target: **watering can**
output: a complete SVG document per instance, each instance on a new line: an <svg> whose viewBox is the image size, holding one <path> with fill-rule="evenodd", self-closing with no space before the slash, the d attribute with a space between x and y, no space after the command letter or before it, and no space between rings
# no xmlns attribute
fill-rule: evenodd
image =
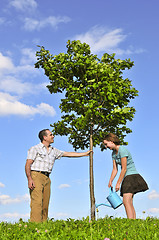
<svg viewBox="0 0 159 240"><path fill-rule="evenodd" d="M110 188L110 193L108 197L107 198L107 199L110 204L103 203L94 205L97 207L95 208L97 208L102 205L114 208L115 209L122 205L123 203L121 199L117 193L115 192L113 192L113 188Z"/></svg>

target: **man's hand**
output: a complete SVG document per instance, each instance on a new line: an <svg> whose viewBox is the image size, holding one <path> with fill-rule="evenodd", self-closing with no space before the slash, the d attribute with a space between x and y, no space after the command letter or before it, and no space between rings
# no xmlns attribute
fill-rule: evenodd
<svg viewBox="0 0 159 240"><path fill-rule="evenodd" d="M93 152L93 150L90 150L86 152L86 156L89 156L91 152L92 154Z"/></svg>
<svg viewBox="0 0 159 240"><path fill-rule="evenodd" d="M35 185L31 177L29 180L28 178L28 187L31 191L32 190L35 188Z"/></svg>

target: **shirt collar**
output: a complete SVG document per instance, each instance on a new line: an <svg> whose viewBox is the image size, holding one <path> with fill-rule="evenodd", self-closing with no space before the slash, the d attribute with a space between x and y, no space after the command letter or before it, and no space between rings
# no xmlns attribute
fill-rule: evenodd
<svg viewBox="0 0 159 240"><path fill-rule="evenodd" d="M42 148L46 148L46 146L41 142L40 141L39 146ZM49 149L52 148L54 148L50 145L49 144Z"/></svg>

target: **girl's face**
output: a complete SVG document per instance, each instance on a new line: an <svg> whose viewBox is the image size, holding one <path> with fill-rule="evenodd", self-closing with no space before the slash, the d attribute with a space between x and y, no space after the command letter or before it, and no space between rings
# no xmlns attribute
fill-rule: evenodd
<svg viewBox="0 0 159 240"><path fill-rule="evenodd" d="M109 148L111 150L115 149L115 144L111 141L104 140L103 143L104 144L106 149Z"/></svg>

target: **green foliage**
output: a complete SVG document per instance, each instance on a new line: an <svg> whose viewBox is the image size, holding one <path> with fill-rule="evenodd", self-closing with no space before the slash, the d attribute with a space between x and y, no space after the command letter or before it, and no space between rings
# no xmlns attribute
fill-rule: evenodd
<svg viewBox="0 0 159 240"><path fill-rule="evenodd" d="M125 135L131 132L131 129L126 126L127 121L132 121L135 113L135 108L129 105L131 99L133 99L138 95L138 91L132 87L131 81L127 78L123 80L123 71L130 68L135 64L129 59L123 60L115 59L115 54L110 55L105 53L100 60L97 55L93 55L88 44L84 43L83 44L79 41L67 41L67 53L61 53L57 55L53 55L43 47L36 53L37 59L36 68L43 68L45 72L45 75L49 77L51 83L47 86L51 94L52 93L64 92L65 98L61 100L60 108L62 113L62 120L50 125L53 127L55 135L69 135L69 141L75 149L82 148L80 149L88 148L90 143L90 129L93 128L93 146L99 145L102 140L105 133L112 132L118 135L123 143Z"/></svg>
<svg viewBox="0 0 159 240"><path fill-rule="evenodd" d="M103 219L99 219L96 221L89 221L89 217L85 218L87 219L79 220L71 219L54 221L50 220L44 223L38 223L20 222L13 224L1 222L0 225L0 240L14 240L21 239L25 240L36 239L44 240L48 239L55 240L72 240L76 239L81 240L102 240L106 239L117 240L133 240L131 239L159 240L159 219L151 218L148 217L146 220L136 219L138 220L133 220L117 218L114 219L107 217Z"/></svg>

